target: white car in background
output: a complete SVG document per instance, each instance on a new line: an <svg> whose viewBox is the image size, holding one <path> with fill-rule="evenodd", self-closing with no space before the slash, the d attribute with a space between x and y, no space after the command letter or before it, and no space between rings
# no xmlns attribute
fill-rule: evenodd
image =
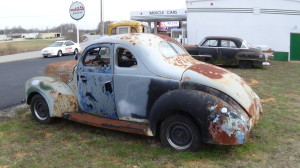
<svg viewBox="0 0 300 168"><path fill-rule="evenodd" d="M65 54L72 54L76 55L80 49L78 44L77 44L72 41L68 41L70 40L66 41L57 41L47 47L43 49L42 49L41 53L45 58L51 56L57 56L59 57Z"/></svg>

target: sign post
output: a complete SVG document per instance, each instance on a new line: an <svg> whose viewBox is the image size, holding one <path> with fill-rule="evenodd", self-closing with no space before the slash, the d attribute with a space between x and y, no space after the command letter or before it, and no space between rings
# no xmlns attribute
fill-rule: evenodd
<svg viewBox="0 0 300 168"><path fill-rule="evenodd" d="M84 17L85 13L85 9L84 5L80 2L77 1L73 3L72 4L70 7L69 11L71 18L77 21L77 42L79 45L79 32L78 21Z"/></svg>

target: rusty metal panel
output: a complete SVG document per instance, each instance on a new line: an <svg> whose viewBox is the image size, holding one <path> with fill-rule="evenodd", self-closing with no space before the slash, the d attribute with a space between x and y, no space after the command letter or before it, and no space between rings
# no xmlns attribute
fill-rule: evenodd
<svg viewBox="0 0 300 168"><path fill-rule="evenodd" d="M54 78L48 77L36 77L27 81L25 86L27 97L32 93L38 93L42 95L46 100L49 108L51 118L52 117L62 117L63 113L70 112L74 112L78 111L78 107L77 98L76 96L70 87L66 84Z"/></svg>
<svg viewBox="0 0 300 168"><path fill-rule="evenodd" d="M149 129L148 125L146 124L141 123L129 122L117 120L110 119L104 118L89 114L85 113L66 113L65 116L68 119L74 121L79 122L90 125L99 127L111 129L126 132L140 134L149 136L153 136L152 132Z"/></svg>

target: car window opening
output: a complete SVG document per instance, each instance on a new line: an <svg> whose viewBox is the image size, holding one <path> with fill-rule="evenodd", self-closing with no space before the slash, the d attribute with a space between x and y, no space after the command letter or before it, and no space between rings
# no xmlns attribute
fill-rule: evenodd
<svg viewBox="0 0 300 168"><path fill-rule="evenodd" d="M87 53L83 62L84 65L91 66L109 67L110 65L110 49L107 47L102 47L100 48L94 48L87 52Z"/></svg>
<svg viewBox="0 0 300 168"><path fill-rule="evenodd" d="M136 60L132 53L126 49L122 48L118 48L116 53L117 55L117 65L120 67L127 67L125 68L135 67L137 65L137 61Z"/></svg>

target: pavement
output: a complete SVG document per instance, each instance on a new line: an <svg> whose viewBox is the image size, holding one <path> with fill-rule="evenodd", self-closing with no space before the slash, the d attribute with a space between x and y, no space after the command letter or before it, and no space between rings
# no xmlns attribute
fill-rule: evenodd
<svg viewBox="0 0 300 168"><path fill-rule="evenodd" d="M14 61L23 60L30 59L39 58L43 57L41 53L39 52L41 51L32 51L34 52L30 52L15 54L3 56L0 56L0 63L12 62Z"/></svg>
<svg viewBox="0 0 300 168"><path fill-rule="evenodd" d="M12 62L15 61L24 60L28 59L41 58L43 57L40 50L38 51L29 52L23 53L15 54L3 56L0 56L0 63ZM81 51L94 40L99 38L101 36L97 35L86 35L88 40L82 43L80 43Z"/></svg>

